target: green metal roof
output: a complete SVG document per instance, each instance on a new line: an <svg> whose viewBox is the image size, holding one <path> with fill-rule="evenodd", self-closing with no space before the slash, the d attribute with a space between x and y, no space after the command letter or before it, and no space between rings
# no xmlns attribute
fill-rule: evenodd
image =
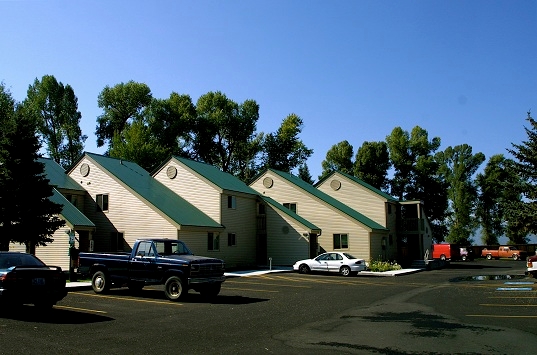
<svg viewBox="0 0 537 355"><path fill-rule="evenodd" d="M70 227L75 228L80 227L95 228L94 223L90 221L87 217L70 202L59 192L54 188L53 191L53 195L49 199L54 202L62 205L62 211L60 214Z"/></svg>
<svg viewBox="0 0 537 355"><path fill-rule="evenodd" d="M386 231L387 229L381 225L346 205L314 187L314 186L307 183L298 177L291 174L275 170L270 168L268 170L274 173L308 193L312 195L362 224L371 229L378 230L382 230Z"/></svg>
<svg viewBox="0 0 537 355"><path fill-rule="evenodd" d="M176 194L164 185L156 180L145 170L135 163L123 160L86 152L84 155L115 177L147 202L180 226L204 227L218 229L224 228L222 226L197 208Z"/></svg>
<svg viewBox="0 0 537 355"><path fill-rule="evenodd" d="M368 189L374 193L379 195L388 200L394 202L398 202L399 200L388 194L376 188L362 180L356 177L350 175L346 173L340 171L336 171L340 174L360 185ZM334 172L330 174L329 174L315 184L315 186L319 186L322 182L333 176L336 172Z"/></svg>
<svg viewBox="0 0 537 355"><path fill-rule="evenodd" d="M285 207L276 201L271 198L267 196L261 196L262 199L269 204L282 212L295 220L303 225L314 233L320 234L321 229L310 222L289 209Z"/></svg>
<svg viewBox="0 0 537 355"><path fill-rule="evenodd" d="M63 189L75 190L82 191L86 191L76 181L66 174L65 170L57 163L53 160L49 158L38 158L38 161L44 164L44 168L46 176L50 181L50 184L58 188Z"/></svg>
<svg viewBox="0 0 537 355"><path fill-rule="evenodd" d="M173 158L205 178L223 190L239 192L258 196L258 192L236 177L231 174L224 172L212 165L176 156L173 156Z"/></svg>

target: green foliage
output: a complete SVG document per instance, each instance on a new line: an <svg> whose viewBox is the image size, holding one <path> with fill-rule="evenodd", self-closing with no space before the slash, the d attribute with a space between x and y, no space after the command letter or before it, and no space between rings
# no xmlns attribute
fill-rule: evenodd
<svg viewBox="0 0 537 355"><path fill-rule="evenodd" d="M63 206L54 203L47 198L53 195L53 189L44 175L44 165L38 161L40 145L36 133L37 127L34 119L25 115L26 111L17 106L4 86L0 84L0 123L2 129L0 133L0 250L9 250L9 242L24 243L31 252L36 245L45 245L53 241L52 236L57 229L66 223L57 217Z"/></svg>
<svg viewBox="0 0 537 355"><path fill-rule="evenodd" d="M168 150L159 144L159 142L154 135L152 135L148 127L141 120L135 120L132 124L128 124L124 129L122 133L114 136L112 146L109 152L110 156L135 162L146 170L151 171L159 164L165 160L169 155Z"/></svg>
<svg viewBox="0 0 537 355"><path fill-rule="evenodd" d="M196 115L196 109L189 95L183 95L173 92L168 99L153 99L148 109L147 116L148 125L151 135L170 155L176 155L189 157L194 154L190 151L193 139L192 132L195 123Z"/></svg>
<svg viewBox="0 0 537 355"><path fill-rule="evenodd" d="M521 181L519 176L515 172L513 168L514 161L505 158L502 154L491 156L483 172L477 175L476 181L480 191L476 213L479 218L481 227L481 238L484 245L497 245L499 237L507 233L508 237L514 241L520 239L517 237L510 237L514 233L512 221L508 220L506 214L506 208L510 203L521 203L521 193L517 191L516 186L520 186Z"/></svg>
<svg viewBox="0 0 537 355"><path fill-rule="evenodd" d="M23 104L26 114L36 120L38 131L46 145L46 150L50 157L65 168L69 167L82 154L85 141L88 137L82 134L80 127L81 114L78 110L78 100L74 93L73 88L69 85L64 85L56 80L54 76L48 75L44 75L40 81L36 78L33 85L29 86L27 93L27 98Z"/></svg>
<svg viewBox="0 0 537 355"><path fill-rule="evenodd" d="M508 228L508 233L512 242L516 241L527 242L526 235L530 233L537 234L537 122L531 117L531 113L527 112L527 120L531 127L524 127L528 139L520 144L512 144L513 149L507 149L515 157L515 162L512 167L513 174L517 174L520 178L520 182L514 186L521 195L523 199L512 201L506 205L506 217L510 224Z"/></svg>
<svg viewBox="0 0 537 355"><path fill-rule="evenodd" d="M449 232L447 238L450 243L465 245L469 244L471 236L478 225L478 221L475 215L477 200L477 188L473 176L479 167L485 160L484 154L480 153L473 154L471 146L464 144L453 147L449 147L443 152L437 153L436 158L440 165L441 172L449 184L448 193L451 213L448 219Z"/></svg>
<svg viewBox="0 0 537 355"><path fill-rule="evenodd" d="M286 172L290 172L302 164L313 154L313 150L308 148L298 137L302 130L303 122L301 118L295 114L289 114L283 121L276 133L271 133L266 135L263 144L263 166Z"/></svg>
<svg viewBox="0 0 537 355"><path fill-rule="evenodd" d="M107 143L109 144L109 149L112 148L112 140L114 136L121 133L130 120L139 119L143 119L143 111L152 102L152 96L150 88L146 84L129 81L130 82L117 84L113 87L106 86L101 92L98 97L98 106L103 109L103 114L97 118L97 125L95 133L97 137L97 146L100 147Z"/></svg>
<svg viewBox="0 0 537 355"><path fill-rule="evenodd" d="M387 173L391 165L390 162L388 148L386 142L364 142L358 150L356 154L353 170L354 170L354 175L377 189L382 190L387 187Z"/></svg>
<svg viewBox="0 0 537 355"><path fill-rule="evenodd" d="M304 163L300 165L298 169L298 177L309 184L313 185L314 182L311 175L307 164L305 163Z"/></svg>
<svg viewBox="0 0 537 355"><path fill-rule="evenodd" d="M440 173L438 164L433 155L440 146L440 138L436 137L429 141L427 131L416 125L410 134L397 126L386 139L389 152L390 162L394 170L394 175L389 184L392 195L401 199L424 201L427 215L432 225L434 239L438 241L443 240L447 230L445 223L448 203L447 192L448 183Z"/></svg>
<svg viewBox="0 0 537 355"><path fill-rule="evenodd" d="M378 272L383 272L397 270L403 269L402 268L398 263L394 261L392 262L388 261L376 260L371 260L369 263L368 267L369 271Z"/></svg>
<svg viewBox="0 0 537 355"><path fill-rule="evenodd" d="M322 168L322 172L318 179L320 179L334 171L339 171L353 176L353 164L352 160L353 156L353 146L347 141L345 140L334 145L330 148L326 154L326 158L321 162Z"/></svg>

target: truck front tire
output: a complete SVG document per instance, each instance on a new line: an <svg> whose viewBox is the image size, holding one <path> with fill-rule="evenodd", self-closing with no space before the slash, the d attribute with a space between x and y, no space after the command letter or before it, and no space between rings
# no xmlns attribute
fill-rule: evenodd
<svg viewBox="0 0 537 355"><path fill-rule="evenodd" d="M170 276L172 277L168 278L165 284L164 291L167 298L172 301L176 301L178 300L186 293L183 288L183 283L181 279L179 277L175 276Z"/></svg>
<svg viewBox="0 0 537 355"><path fill-rule="evenodd" d="M95 272L92 278L92 287L95 293L99 294L104 293L106 293L110 288L110 282L107 275L102 271L99 271Z"/></svg>

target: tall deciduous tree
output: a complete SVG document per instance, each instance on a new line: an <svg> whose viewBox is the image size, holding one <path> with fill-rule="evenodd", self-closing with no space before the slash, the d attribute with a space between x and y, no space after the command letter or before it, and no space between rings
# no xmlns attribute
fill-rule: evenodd
<svg viewBox="0 0 537 355"><path fill-rule="evenodd" d="M64 225L65 221L59 219L57 215L61 212L62 207L48 199L53 193L53 189L44 173L44 165L38 161L40 145L36 132L36 123L34 119L25 114L26 112L16 105L9 92L5 89L4 85L0 85L0 124L2 128L0 135L0 250L9 250L9 242L17 242L26 245L29 252L34 252L35 246L44 245L53 241L52 235L60 227Z"/></svg>
<svg viewBox="0 0 537 355"><path fill-rule="evenodd" d="M537 234L537 122L531 116L531 112L528 112L526 119L530 126L524 128L528 138L520 144L516 144L512 143L512 149L508 149L515 159L512 171L522 179L516 190L522 195L522 199L518 201L513 201L507 205L506 212L506 218L513 223L511 224L510 231L514 236L518 235L519 242L526 242L526 236L528 233Z"/></svg>
<svg viewBox="0 0 537 355"><path fill-rule="evenodd" d="M354 165L354 175L367 183L380 190L385 189L388 182L387 177L388 170L391 166L389 156L388 148L386 142L364 142L361 147L357 150Z"/></svg>
<svg viewBox="0 0 537 355"><path fill-rule="evenodd" d="M466 144L462 144L454 147L449 147L443 152L436 153L436 159L441 165L441 170L446 179L449 184L448 193L450 204L451 213L448 224L449 230L447 240L451 243L464 245L470 243L470 239L478 224L478 221L475 214L477 199L477 187L473 176L482 163L486 160L483 153L472 154L472 147Z"/></svg>
<svg viewBox="0 0 537 355"><path fill-rule="evenodd" d="M445 224L448 203L447 192L447 183L439 171L439 164L434 158L434 154L439 147L441 142L439 136L429 140L427 131L416 125L410 133L397 126L386 139L388 147L391 164L394 170L394 175L390 182L390 193L399 199L416 200L424 200L426 210L433 229L433 238L438 241L443 240L447 232L447 228Z"/></svg>
<svg viewBox="0 0 537 355"><path fill-rule="evenodd" d="M36 119L38 132L46 145L47 152L52 159L61 165L66 168L72 164L82 154L87 136L82 134L80 126L81 114L78 110L78 100L71 86L63 84L57 81L55 77L51 75L44 75L41 80L35 79L34 84L29 86L27 93L27 98L24 103L24 108L27 115L31 115Z"/></svg>
<svg viewBox="0 0 537 355"><path fill-rule="evenodd" d="M506 218L505 207L511 203L521 202L521 196L515 187L520 185L520 178L514 171L513 166L514 162L510 159L505 158L503 154L497 154L490 158L483 172L477 175L476 181L480 191L476 213L479 218L481 229L481 236L482 242L486 245L495 245L499 243L498 238L508 232L512 232L513 223ZM508 235L513 243L517 239L518 233L516 236Z"/></svg>
<svg viewBox="0 0 537 355"><path fill-rule="evenodd" d="M266 134L263 145L263 166L267 168L272 168L286 172L290 172L305 162L313 153L313 149L308 149L304 143L298 137L302 130L303 123L301 118L295 114L289 114L283 121L276 133Z"/></svg>
<svg viewBox="0 0 537 355"><path fill-rule="evenodd" d="M97 118L97 125L95 133L97 137L97 146L100 147L107 143L109 144L109 151L111 147L113 137L120 134L128 123L135 119L143 119L143 115L144 109L152 102L152 96L150 88L146 84L129 81L130 82L117 84L113 87L106 86L101 92L98 97L98 106L103 109L103 114Z"/></svg>
<svg viewBox="0 0 537 355"><path fill-rule="evenodd" d="M196 118L196 109L189 95L183 95L173 92L168 99L153 99L150 105L147 116L148 124L151 134L155 137L162 147L166 149L169 154L177 155L185 157L191 157L193 153L192 149L193 139L192 133Z"/></svg>
<svg viewBox="0 0 537 355"><path fill-rule="evenodd" d="M353 159L353 147L348 141L344 140L334 145L327 151L325 160L322 161L322 172L318 179L320 179L334 171L339 171L350 175L354 175L352 157Z"/></svg>
<svg viewBox="0 0 537 355"><path fill-rule="evenodd" d="M195 158L218 167L223 171L238 175L240 167L244 167L248 157L256 146L255 141L256 137L255 133L259 114L259 105L253 100L246 100L240 105L227 98L222 92L209 92L198 99L196 106L197 116L194 128L194 145Z"/></svg>
<svg viewBox="0 0 537 355"><path fill-rule="evenodd" d="M108 154L112 157L128 160L136 163L146 170L151 171L159 164L163 162L169 155L169 150L162 146L154 135L152 135L149 129L142 120L137 119L131 123L128 123L124 128L121 134L115 135L112 140L112 144Z"/></svg>

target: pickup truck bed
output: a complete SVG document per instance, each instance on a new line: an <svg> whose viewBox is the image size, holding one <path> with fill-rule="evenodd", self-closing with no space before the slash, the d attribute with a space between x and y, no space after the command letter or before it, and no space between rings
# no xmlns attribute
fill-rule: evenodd
<svg viewBox="0 0 537 355"><path fill-rule="evenodd" d="M225 281L224 270L224 262L219 259L193 255L183 242L170 239L142 239L135 242L131 253L79 253L79 274L91 277L93 290L97 293L105 293L112 287L121 287L125 285L134 290L140 290L146 285L165 284L165 296L171 300L176 300L185 295L190 288L207 296L216 296L220 291L221 283Z"/></svg>

